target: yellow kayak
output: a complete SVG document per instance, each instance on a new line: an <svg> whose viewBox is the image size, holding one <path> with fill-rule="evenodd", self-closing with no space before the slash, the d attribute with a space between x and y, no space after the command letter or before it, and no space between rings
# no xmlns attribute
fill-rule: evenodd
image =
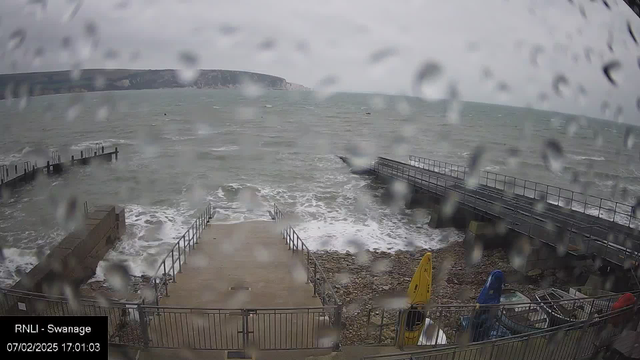
<svg viewBox="0 0 640 360"><path fill-rule="evenodd" d="M422 259L414 274L407 293L410 306L409 311L405 311L406 317L401 321L401 325L404 329L404 338L398 340L403 340L403 344L398 345L417 345L419 339L425 323L425 316L422 309L429 301L431 293L432 273L432 262L431 253L426 253Z"/></svg>

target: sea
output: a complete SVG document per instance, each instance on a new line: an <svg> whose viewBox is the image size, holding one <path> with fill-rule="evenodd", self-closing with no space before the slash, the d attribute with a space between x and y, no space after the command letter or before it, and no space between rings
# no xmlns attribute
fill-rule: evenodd
<svg viewBox="0 0 640 360"><path fill-rule="evenodd" d="M9 286L27 271L76 225L85 202L90 206L116 204L126 208L127 234L105 258L125 262L133 275L152 274L158 262L209 202L216 209L215 223L269 220L267 212L274 204L297 219L295 229L312 250L356 251L358 247L388 251L417 248L438 248L462 239L464 234L454 229L432 229L426 226L430 213L387 204L382 187L370 178L352 174L336 155L349 155L365 163L380 155L407 162L409 154L462 165L477 164L483 169L556 185L632 204L640 187L636 128L619 123L531 109L467 102L462 103L428 102L411 97L348 93L317 96L314 92L270 90L259 94L236 90L166 89L55 95L0 101L0 165L29 161L44 164L54 151L64 159L96 147L120 150L118 162L74 168L58 176L44 177L16 191L3 193L0 209L0 285ZM551 149L555 157L551 168L544 158L550 142L561 146ZM95 279L103 277L100 265Z"/></svg>

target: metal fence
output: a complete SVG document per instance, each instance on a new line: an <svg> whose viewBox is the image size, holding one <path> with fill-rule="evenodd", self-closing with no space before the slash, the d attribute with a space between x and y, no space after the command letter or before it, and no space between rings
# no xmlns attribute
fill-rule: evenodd
<svg viewBox="0 0 640 360"><path fill-rule="evenodd" d="M436 305L429 307L412 308L400 310L373 308L368 311L367 318L366 342L370 344L378 344L395 345L402 349L405 344L404 340L413 327L422 325L428 322L428 334L419 345L438 346L483 341L493 338L505 337L542 330L564 325L569 322L584 320L605 314L611 311L613 305L622 294L611 294L596 297L517 303L508 303L493 305L462 304L452 305ZM640 296L640 291L634 291L634 296Z"/></svg>
<svg viewBox="0 0 640 360"><path fill-rule="evenodd" d="M638 326L637 302L635 305L560 326L508 337L483 341L475 343L465 343L454 346L434 347L427 349L401 353L367 356L362 359L409 360L423 360L436 359L440 360L511 359L541 360L562 359L584 359L601 351L608 342L622 331L626 327L634 328Z"/></svg>
<svg viewBox="0 0 640 360"><path fill-rule="evenodd" d="M552 204L614 222L631 227L638 227L639 223L632 212L632 205L582 193L560 187L488 171L481 171L477 178L478 184L510 192L538 200L542 200ZM409 156L410 165L451 176L465 181L470 175L468 167L422 157L414 156Z"/></svg>
<svg viewBox="0 0 640 360"><path fill-rule="evenodd" d="M196 246L203 230L215 215L215 210L213 210L212 205L208 204L204 211L200 214L192 224L178 240L159 264L149 283L149 287L153 289L153 293L155 298L155 305L159 307L159 298L169 295L168 285L169 281L176 283L176 273L182 272L182 264L187 262L187 256Z"/></svg>
<svg viewBox="0 0 640 360"><path fill-rule="evenodd" d="M55 296L31 292L0 288L0 315L38 315L53 316L76 315L108 316L108 331L110 343L127 345L142 346L144 338L140 321L142 312L142 308L140 304L128 302L116 302L105 304L95 300L78 298L72 296L68 297Z"/></svg>
<svg viewBox="0 0 640 360"><path fill-rule="evenodd" d="M394 160L379 157L372 165L372 170L382 175L404 182L410 182L415 186L444 198L455 199L458 207L464 208L488 218L502 220L506 227L525 235L556 247L561 246L567 249L567 252L575 254L595 254L614 263L626 266L638 261L640 245L635 236L623 233L616 236L610 236L612 230L597 224L586 224L565 214L548 214L544 217L536 214L529 205L514 201L504 191L497 194L491 194L478 190L467 188L463 182L434 172L425 172L416 167Z"/></svg>

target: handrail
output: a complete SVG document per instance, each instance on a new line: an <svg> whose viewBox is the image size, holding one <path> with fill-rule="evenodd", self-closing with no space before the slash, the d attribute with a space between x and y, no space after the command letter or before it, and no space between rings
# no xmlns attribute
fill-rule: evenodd
<svg viewBox="0 0 640 360"><path fill-rule="evenodd" d="M561 187L511 176L483 170L480 178L485 180L485 186L501 189L496 185L501 181L506 186L507 182L515 187L518 182L522 183L523 192L521 195L531 198L536 199L536 194L544 192L546 202L550 197L557 197L557 201L555 205L561 206L559 201L562 199L569 201L571 210L587 214L587 209L589 206L598 211L598 215L590 215L607 220L603 215L602 210L609 211L613 211L612 220L615 223L631 228L631 214L632 204L626 203L586 194ZM408 162L412 161L434 167L432 171L441 172L435 169L442 170L450 170L456 174L446 174L464 180L469 170L466 166L458 165L442 161L411 155ZM616 215L619 214L628 218L627 224L616 221ZM583 204L582 210L572 208L574 203ZM627 211L624 213L618 212L618 206L626 207ZM533 197L526 194L526 190L531 190L535 193ZM613 207L603 207L603 202L613 204ZM588 202L590 198L595 200L596 205ZM570 194L572 197L562 196L563 192ZM557 189L557 194L549 191L549 189ZM576 196L585 198L583 201L576 199ZM489 181L493 181L495 186L488 185ZM527 184L534 184L533 188L527 186ZM503 180L497 180L500 176ZM512 182L507 181L512 178ZM490 173L493 177L489 177Z"/></svg>
<svg viewBox="0 0 640 360"><path fill-rule="evenodd" d="M452 191L460 194L462 198L457 200L463 205L469 206L474 210L479 210L494 217L504 217L487 208L477 208L478 204L494 205L499 204L502 209L509 210L512 217L519 221L514 225L513 221L509 222L507 226L527 236L537 238L541 241L548 242L548 239L535 236L531 233L534 227L544 228L541 225L532 223L531 217L522 218L516 211L501 203L496 203L470 192L464 184L456 180L435 175L439 173L422 172L420 168L394 160L380 157L372 164L372 168L375 172L376 167L384 167L389 168L391 173L396 173L402 177L398 179L404 181L412 179L422 185L426 184L427 188L435 187L437 191ZM627 260L626 255L633 254L632 258L637 258L640 254L632 249L611 243L606 239L599 239L593 236L593 231L591 230L589 234L583 234L591 240L595 241L606 247L605 258L610 248L617 249L625 254L624 260ZM516 226L522 224L528 225L526 231ZM415 168L412 176L410 171ZM572 225L571 231L576 232ZM390 173L390 177L397 177ZM441 179L445 184L441 184ZM596 227L589 227L592 229Z"/></svg>
<svg viewBox="0 0 640 360"><path fill-rule="evenodd" d="M183 256L186 264L186 257L189 252L194 249L202 232L206 226L215 215L215 210L213 210L212 205L208 204L204 211L200 214L192 224L177 241L163 259L158 266L148 285L152 288L155 296L155 304L159 307L159 299L163 296L169 296L168 287L168 276L171 276L172 283L176 283L176 274L182 271ZM170 258L169 266L167 266L167 262ZM161 276L158 275L162 268ZM144 305L144 296L142 302ZM176 269L176 262L177 264L177 272Z"/></svg>
<svg viewBox="0 0 640 360"><path fill-rule="evenodd" d="M300 237L291 225L287 225L287 227L282 230L283 236L289 247L294 253L301 250L303 255L306 249L307 255L307 282L312 282L315 296L319 295L323 305L340 305L340 302L317 259L313 256L308 247ZM281 221L284 219L284 215L280 209L274 203L274 214L276 221ZM325 287L328 287L329 294L333 296L334 304L329 304L330 299L326 299L326 291ZM321 288L323 289L318 289L318 280L322 281ZM311 276L311 271L313 268L313 276ZM322 290L322 294L318 292ZM320 278L317 277L319 273Z"/></svg>

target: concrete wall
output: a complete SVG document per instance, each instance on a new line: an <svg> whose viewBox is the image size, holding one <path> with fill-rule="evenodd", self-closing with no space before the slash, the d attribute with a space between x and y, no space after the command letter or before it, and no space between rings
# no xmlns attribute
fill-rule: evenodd
<svg viewBox="0 0 640 360"><path fill-rule="evenodd" d="M125 231L126 227L124 209L109 205L95 207L93 211L86 215L84 224L68 235L55 247L47 255L44 259L33 268L19 281L12 287L13 289L56 294L60 292L61 282L69 282L74 285L79 285L92 277L99 262L112 247Z"/></svg>

